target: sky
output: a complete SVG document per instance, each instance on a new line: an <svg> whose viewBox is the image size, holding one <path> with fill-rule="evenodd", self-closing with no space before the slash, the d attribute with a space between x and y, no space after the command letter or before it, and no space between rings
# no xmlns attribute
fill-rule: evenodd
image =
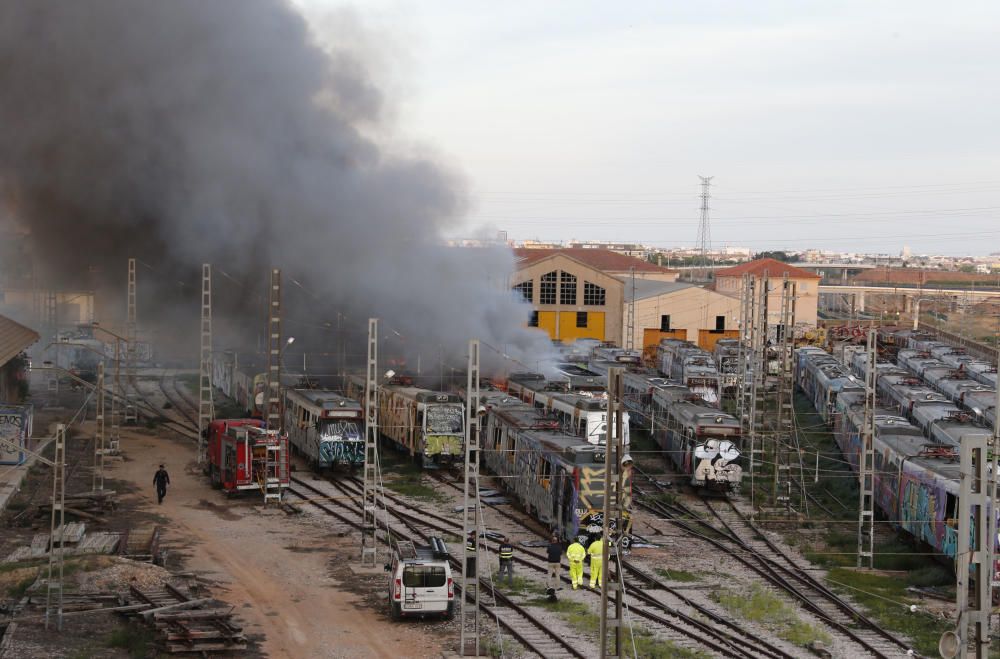
<svg viewBox="0 0 1000 659"><path fill-rule="evenodd" d="M660 2L376 0L347 4L333 0L297 0L323 40L359 39L345 24L362 25L367 64L388 101L394 147L430 153L458 175L468 188L469 206L450 233L457 238L507 231L512 239L630 241L665 247L693 247L698 234L700 176L710 176L711 245L771 249L816 249L897 254L907 245L914 254L984 254L1000 251L1000 136L996 129L1000 96L999 3L740 1Z"/></svg>

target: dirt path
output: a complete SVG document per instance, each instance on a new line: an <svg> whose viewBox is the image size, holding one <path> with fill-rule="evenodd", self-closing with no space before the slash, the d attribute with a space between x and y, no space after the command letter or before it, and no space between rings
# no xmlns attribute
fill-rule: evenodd
<svg viewBox="0 0 1000 659"><path fill-rule="evenodd" d="M133 482L140 491L129 497L137 508L165 517L166 543L180 549L187 569L219 584L213 588L214 594L236 606L250 636L262 637L261 649L269 657L440 657L442 643L419 624L395 624L367 606L329 575L334 561L356 561L351 549L358 543L332 534L325 519L310 515L290 517L278 509L264 509L252 498L232 502L209 487L196 468L193 447L183 441L131 434L122 442L126 459L111 468L110 477ZM151 478L160 462L166 464L172 483L163 505L157 505Z"/></svg>

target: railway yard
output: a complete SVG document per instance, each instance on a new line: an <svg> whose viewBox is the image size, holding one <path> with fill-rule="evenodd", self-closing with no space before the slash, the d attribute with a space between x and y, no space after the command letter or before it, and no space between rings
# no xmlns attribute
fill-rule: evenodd
<svg viewBox="0 0 1000 659"><path fill-rule="evenodd" d="M264 503L264 483L239 490L226 463L214 488L199 458L197 371L140 367L131 391L141 422L122 428L119 454L105 457L102 492L115 504L75 515L88 534L119 539L101 550L66 557L64 624L59 633L45 633L47 556L44 549L25 562L16 555L45 535L50 474L36 464L4 512L0 575L6 594L1 656L142 656L149 650L249 656L432 657L460 655L460 578L466 531L462 524L463 472L444 442L436 455L422 442L417 462L404 432L381 441L375 537L379 551L375 568L362 566L364 452L339 451L343 464L319 469L305 431L290 447L280 502ZM628 521L619 567L610 569L624 591L623 655L641 657L879 657L934 656L938 637L954 623L954 588L947 565L928 557L927 545L908 540L898 524L878 525L875 569L854 569L857 483L849 459L830 457L838 442L810 404L814 385L806 383L794 402L803 451L817 456L805 512L754 503L724 463L713 460L722 490L712 491L713 476L694 458L667 457L684 442L663 437L684 404L715 418L715 428L724 428L727 404L720 378L709 396L636 397L631 404ZM546 544L553 530L565 544L593 539L593 523L583 512L593 494L579 483L591 477L577 465L573 516L539 514L558 499L527 499L514 484L521 466L504 476L486 469L480 481L483 534L479 543L480 646L483 656L596 657L600 655L600 589L572 587L564 554L554 597L546 593ZM540 432L551 447L562 432L570 445L592 442L582 378L604 383L607 363L573 367L566 395L512 375L513 387L483 391L483 433L496 441L484 446L484 464L491 464L490 451L526 452ZM445 541L455 583L453 615L398 620L383 567L399 540L433 545L433 537ZM67 495L97 491L93 414L76 425L67 440ZM39 385L34 424L49 428L89 402L85 388L46 391ZM251 379L242 399L213 391L217 419L265 409ZM364 432L340 420L335 426L314 425L323 441L360 442ZM292 395L308 416L311 402L346 411L348 402L316 390ZM683 388L684 376L669 380L636 364L629 368L632 386L646 378L652 387ZM513 545L514 584L497 579L500 540L506 535ZM382 386L380 407L398 405L397 395L424 401L407 382ZM171 474L166 499L158 505L151 478L161 463ZM544 470L549 495L568 486L554 465ZM559 399L583 415L578 422L559 422ZM599 360L632 365L631 356L603 348ZM248 443L254 435L232 423L228 431ZM451 396L437 394L425 400L453 406ZM746 441L730 433L737 457ZM700 362L697 383L704 388L705 366ZM517 420L537 414L553 422ZM832 467L820 469L820 454Z"/></svg>

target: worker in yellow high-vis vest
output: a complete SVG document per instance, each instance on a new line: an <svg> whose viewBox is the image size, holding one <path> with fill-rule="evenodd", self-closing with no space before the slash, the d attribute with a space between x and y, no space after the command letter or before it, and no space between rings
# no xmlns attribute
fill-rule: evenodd
<svg viewBox="0 0 1000 659"><path fill-rule="evenodd" d="M591 543L587 551L590 557L590 588L595 588L595 584L599 587L602 583L602 570L603 546L604 542L603 538L599 538Z"/></svg>
<svg viewBox="0 0 1000 659"><path fill-rule="evenodd" d="M586 557L586 551L583 546L578 542L574 542L567 548L566 553L569 563L569 573L573 589L577 589L579 585L583 584L583 562Z"/></svg>

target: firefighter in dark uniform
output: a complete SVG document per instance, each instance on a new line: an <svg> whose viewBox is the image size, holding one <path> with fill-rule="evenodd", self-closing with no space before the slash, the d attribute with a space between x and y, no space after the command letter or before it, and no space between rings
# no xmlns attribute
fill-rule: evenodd
<svg viewBox="0 0 1000 659"><path fill-rule="evenodd" d="M161 504L166 494L167 486L170 482L169 476L163 464L160 464L158 470L154 476L153 482L156 488L158 499L158 503Z"/></svg>
<svg viewBox="0 0 1000 659"><path fill-rule="evenodd" d="M507 536L504 536L498 548L499 558L499 564L498 581L502 581L505 571L508 578L508 583L509 587L513 588L513 555L514 549Z"/></svg>
<svg viewBox="0 0 1000 659"><path fill-rule="evenodd" d="M466 577L474 577L476 574L476 561L477 541L475 531L470 531L467 538L466 547L467 552L466 569Z"/></svg>

